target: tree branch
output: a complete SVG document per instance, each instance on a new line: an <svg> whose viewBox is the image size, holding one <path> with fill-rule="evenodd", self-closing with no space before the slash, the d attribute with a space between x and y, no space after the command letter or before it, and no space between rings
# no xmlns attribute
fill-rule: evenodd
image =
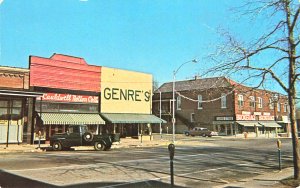
<svg viewBox="0 0 300 188"><path fill-rule="evenodd" d="M296 12L293 20L291 26L292 31L293 30L298 18L299 14L299 8L300 10L299 6Z"/></svg>
<svg viewBox="0 0 300 188"><path fill-rule="evenodd" d="M277 77L273 71L269 69L263 68L254 67L250 66L242 66L240 67L244 69L248 69L262 71L269 73L272 77L272 78L276 80L281 87L287 92L288 92L288 89L280 79L281 78Z"/></svg>

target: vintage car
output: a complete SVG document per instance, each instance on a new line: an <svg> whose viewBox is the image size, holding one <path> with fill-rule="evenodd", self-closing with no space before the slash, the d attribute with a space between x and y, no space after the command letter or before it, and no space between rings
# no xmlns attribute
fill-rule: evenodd
<svg viewBox="0 0 300 188"><path fill-rule="evenodd" d="M50 144L55 151L64 150L66 150L74 146L94 146L94 149L98 151L103 150L109 150L111 147L113 142L117 142L120 141L120 137L116 134L115 134L93 135L92 133L88 131L88 129L86 125L70 125L66 133L56 134L55 134L51 137L50 138Z"/></svg>
<svg viewBox="0 0 300 188"><path fill-rule="evenodd" d="M218 136L218 133L213 131L211 131L206 128L198 127L194 127L193 129L184 131L184 134L187 136L191 135L192 136L201 136L205 137L207 136L209 137L214 136Z"/></svg>

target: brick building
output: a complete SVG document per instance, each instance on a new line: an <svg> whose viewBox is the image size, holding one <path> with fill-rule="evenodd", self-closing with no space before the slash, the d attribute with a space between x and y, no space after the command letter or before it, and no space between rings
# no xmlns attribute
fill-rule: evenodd
<svg viewBox="0 0 300 188"><path fill-rule="evenodd" d="M35 97L41 96L41 93L33 92L29 91L29 70L27 69L1 66L0 69L0 143L23 143L21 142L29 143L33 143L33 127L32 114L34 106L32 102Z"/></svg>
<svg viewBox="0 0 300 188"><path fill-rule="evenodd" d="M214 78L208 78L200 79L196 78L192 80L177 81L175 85L175 101L176 133L181 133L185 130L194 127L206 127L212 130L217 131L222 135L232 135L247 132L256 132L262 134L269 132L277 133L278 131L289 132L288 107L287 97L276 92L269 91L247 87L224 77L216 77ZM153 113L159 117L160 111L160 101L161 103L161 117L168 122L163 128L163 132L172 132L172 82L161 85L159 89L154 92L153 101Z"/></svg>

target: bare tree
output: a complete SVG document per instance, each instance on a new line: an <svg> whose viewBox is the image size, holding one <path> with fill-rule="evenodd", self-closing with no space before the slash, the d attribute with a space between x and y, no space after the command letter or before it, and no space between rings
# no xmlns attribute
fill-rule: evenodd
<svg viewBox="0 0 300 188"><path fill-rule="evenodd" d="M229 32L220 32L223 39L222 44L217 46L216 52L209 57L213 60L214 65L212 69L207 72L211 72L228 76L238 75L245 82L252 80L252 83L256 83L255 87L260 88L264 88L267 84L276 83L285 91L288 97L289 101L291 128L293 150L294 172L294 179L299 179L300 165L300 156L295 113L295 101L297 96L296 87L299 82L299 64L299 45L300 41L299 34L299 2L291 0L259 0L255 1L250 1L241 7L239 7L239 12L249 20L244 19L243 21L249 21L254 17L265 15L265 20L272 20L272 25L263 33L258 37L245 42L240 39L237 39L237 35L230 34ZM261 54L269 58L264 58L263 62L260 61Z"/></svg>

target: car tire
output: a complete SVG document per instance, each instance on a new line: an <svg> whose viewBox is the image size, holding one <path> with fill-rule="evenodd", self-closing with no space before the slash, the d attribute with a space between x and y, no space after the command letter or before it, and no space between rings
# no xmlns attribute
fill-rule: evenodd
<svg viewBox="0 0 300 188"><path fill-rule="evenodd" d="M85 132L83 135L83 139L87 142L91 142L93 139L93 134L90 132Z"/></svg>
<svg viewBox="0 0 300 188"><path fill-rule="evenodd" d="M190 135L189 132L186 132L185 135L188 136Z"/></svg>
<svg viewBox="0 0 300 188"><path fill-rule="evenodd" d="M104 150L106 151L110 150L112 145L111 144L107 146L106 146Z"/></svg>
<svg viewBox="0 0 300 188"><path fill-rule="evenodd" d="M105 144L102 142L95 142L94 145L94 149L97 151L103 151L105 148Z"/></svg>
<svg viewBox="0 0 300 188"><path fill-rule="evenodd" d="M206 134L201 135L204 137L206 137Z"/></svg>
<svg viewBox="0 0 300 188"><path fill-rule="evenodd" d="M60 142L58 141L54 141L52 147L54 151L58 151L62 150L62 146Z"/></svg>

